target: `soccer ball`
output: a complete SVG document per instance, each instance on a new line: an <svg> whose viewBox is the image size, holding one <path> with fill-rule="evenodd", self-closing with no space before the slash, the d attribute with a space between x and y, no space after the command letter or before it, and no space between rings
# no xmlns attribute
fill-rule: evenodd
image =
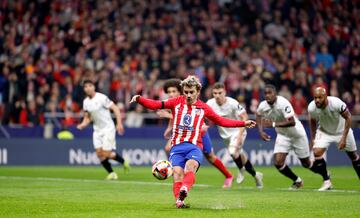
<svg viewBox="0 0 360 218"><path fill-rule="evenodd" d="M152 173L154 176L156 178L160 180L164 180L172 176L173 172L173 170L172 166L170 162L166 160L158 160L152 167Z"/></svg>

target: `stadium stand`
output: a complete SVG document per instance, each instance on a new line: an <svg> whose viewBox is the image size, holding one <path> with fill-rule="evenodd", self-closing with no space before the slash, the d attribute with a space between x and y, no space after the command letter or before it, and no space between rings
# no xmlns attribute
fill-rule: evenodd
<svg viewBox="0 0 360 218"><path fill-rule="evenodd" d="M243 0L186 0L110 1L96 0L80 1L54 0L22 1L2 0L0 4L0 117L2 124L19 124L25 126L45 125L46 120L43 114L65 113L64 118L53 120L60 125L70 126L76 123L83 99L81 81L86 78L95 80L99 91L108 95L115 101L120 103L124 111L135 110L128 103L131 95L138 94L151 98L165 98L162 88L163 81L171 77L184 78L191 72L200 78L204 86L202 96L205 101L210 97L210 86L217 81L224 81L228 89L228 94L246 105L249 113L253 113L258 104L263 98L262 91L265 83L270 82L278 86L280 94L290 99L299 115L306 113L306 107L311 98L311 88L320 85L326 87L331 95L338 96L346 102L353 115L360 115L360 33L359 6L356 1L346 0L331 1L327 0L280 1L264 0L247 1Z"/></svg>

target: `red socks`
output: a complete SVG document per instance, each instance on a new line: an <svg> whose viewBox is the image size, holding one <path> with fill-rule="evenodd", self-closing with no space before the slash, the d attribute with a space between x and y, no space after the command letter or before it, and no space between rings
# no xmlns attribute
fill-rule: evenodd
<svg viewBox="0 0 360 218"><path fill-rule="evenodd" d="M221 160L220 161L217 157L215 161L213 164L213 165L221 171L226 178L228 178L232 177L232 175L224 165Z"/></svg>
<svg viewBox="0 0 360 218"><path fill-rule="evenodd" d="M185 173L183 180L183 181L182 185L187 187L187 190L190 191L190 189L195 182L195 176L194 172L190 172L192 171Z"/></svg>
<svg viewBox="0 0 360 218"><path fill-rule="evenodd" d="M175 199L178 199L179 198L179 194L181 186L182 186L182 182L174 182L173 185L173 192Z"/></svg>

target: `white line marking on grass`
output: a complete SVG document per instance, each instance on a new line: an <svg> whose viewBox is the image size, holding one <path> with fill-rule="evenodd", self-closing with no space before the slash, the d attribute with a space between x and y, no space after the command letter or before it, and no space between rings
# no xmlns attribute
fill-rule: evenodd
<svg viewBox="0 0 360 218"><path fill-rule="evenodd" d="M334 189L330 189L332 190L322 191L325 192L330 192L345 193L360 193L360 191L358 190L344 190ZM284 191L288 191L295 192L298 190L292 190L285 188L278 188L278 190ZM301 189L305 191L310 191L317 192L321 193L321 191L319 191L316 189Z"/></svg>
<svg viewBox="0 0 360 218"><path fill-rule="evenodd" d="M146 185L166 186L171 186L174 184L170 183L152 182L132 181L123 181L115 180L109 181L105 180L85 179L81 179L63 178L59 178L39 177L30 177L10 176L0 176L0 180L1 179L26 180L30 180L37 181L35 180L42 181L54 181L67 182L96 183L114 183L127 184ZM196 184L193 186L202 187L211 187L211 185L203 184Z"/></svg>

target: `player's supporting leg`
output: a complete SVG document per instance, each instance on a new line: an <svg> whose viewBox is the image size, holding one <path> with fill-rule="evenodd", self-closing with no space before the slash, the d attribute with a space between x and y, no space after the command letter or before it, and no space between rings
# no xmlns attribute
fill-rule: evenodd
<svg viewBox="0 0 360 218"><path fill-rule="evenodd" d="M256 184L257 188L263 188L263 181L262 183L263 174L259 172L256 172L256 171L250 161L247 157L242 148L238 146L231 146L230 144L229 148L229 152L231 155L240 172L237 179L237 183L241 183L244 179L244 175L242 175L242 168L244 167L246 171L254 177Z"/></svg>
<svg viewBox="0 0 360 218"><path fill-rule="evenodd" d="M359 180L360 178L360 158L356 151L346 151L346 152L348 156L352 162L353 167L358 176Z"/></svg>
<svg viewBox="0 0 360 218"><path fill-rule="evenodd" d="M109 174L108 175L106 178L108 180L114 180L118 179L118 177L116 173L113 170L108 158L104 155L104 150L103 152L102 148L97 148L96 151L96 153L102 165Z"/></svg>
<svg viewBox="0 0 360 218"><path fill-rule="evenodd" d="M327 170L327 165L325 160L323 157L324 154L326 150L327 149L323 148L314 147L313 150L315 158L315 160L312 167L310 169L314 172L320 174L323 178L324 181L322 185L318 190L319 191L324 191L328 190L332 188L332 184L330 178L330 176Z"/></svg>
<svg viewBox="0 0 360 218"><path fill-rule="evenodd" d="M302 187L303 186L303 182L301 178L296 175L289 167L289 166L285 164L285 160L287 155L287 153L275 153L274 156L274 164L280 173L292 180L293 182L292 186L289 188L293 189L297 189Z"/></svg>
<svg viewBox="0 0 360 218"><path fill-rule="evenodd" d="M263 183L262 178L263 180L263 174L261 172L257 172L254 168L252 164L249 159L245 156L247 160L244 166L247 172L253 176L255 180L256 184L256 187L259 188L263 188Z"/></svg>

